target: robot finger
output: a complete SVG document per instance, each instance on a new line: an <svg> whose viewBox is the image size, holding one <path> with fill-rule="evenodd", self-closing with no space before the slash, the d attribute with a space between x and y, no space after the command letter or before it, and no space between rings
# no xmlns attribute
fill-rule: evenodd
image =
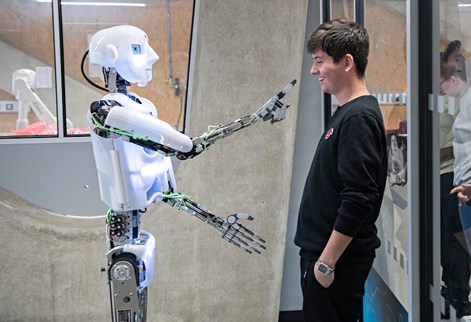
<svg viewBox="0 0 471 322"><path fill-rule="evenodd" d="M250 250L252 252L250 253L255 252L259 254L261 254L261 252L257 249L242 239L237 236L235 236L236 241L240 244L246 249Z"/></svg>
<svg viewBox="0 0 471 322"><path fill-rule="evenodd" d="M248 253L252 254L254 252L260 254L261 254L261 252L253 246L248 243L242 239L237 236L234 235L229 238L227 235L226 239L224 236L223 238L227 240L232 244L240 248Z"/></svg>
<svg viewBox="0 0 471 322"><path fill-rule="evenodd" d="M230 243L241 249L250 254L253 254L251 253L253 252L248 249L244 247L235 241L233 240L228 240Z"/></svg>
<svg viewBox="0 0 471 322"><path fill-rule="evenodd" d="M231 225L224 233L221 238L228 240L230 243L234 242L241 248L248 249L251 253L253 252L260 253L259 249L256 248L265 249L267 248L258 241L253 239L249 236L238 229L234 229Z"/></svg>
<svg viewBox="0 0 471 322"><path fill-rule="evenodd" d="M297 81L295 78L293 81L292 81L288 84L277 94L277 98L280 99L282 98L293 88Z"/></svg>
<svg viewBox="0 0 471 322"><path fill-rule="evenodd" d="M254 233L250 230L245 227L246 226L240 225L241 229L241 232L245 232L246 233L256 240L261 243L265 243L265 240L261 238L261 237Z"/></svg>
<svg viewBox="0 0 471 322"><path fill-rule="evenodd" d="M240 230L238 232L239 239L241 237L255 246L259 247L263 249L267 249L266 248L262 243L264 243L264 242L261 238L255 239L251 237L255 237L253 235L249 235ZM243 228L245 227L241 226L239 226ZM246 228L245 230L247 230Z"/></svg>

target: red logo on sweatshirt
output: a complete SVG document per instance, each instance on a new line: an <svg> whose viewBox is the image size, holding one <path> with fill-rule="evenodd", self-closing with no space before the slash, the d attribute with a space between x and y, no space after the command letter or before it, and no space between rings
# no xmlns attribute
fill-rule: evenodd
<svg viewBox="0 0 471 322"><path fill-rule="evenodd" d="M333 134L334 130L333 128L332 128L328 130L325 136L325 139L327 139Z"/></svg>

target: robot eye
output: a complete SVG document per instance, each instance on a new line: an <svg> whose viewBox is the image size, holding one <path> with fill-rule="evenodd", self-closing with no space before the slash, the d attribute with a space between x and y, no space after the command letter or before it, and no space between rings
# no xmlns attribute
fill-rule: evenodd
<svg viewBox="0 0 471 322"><path fill-rule="evenodd" d="M141 50L141 46L136 44L131 45L132 47L132 52L134 55L138 55L142 53Z"/></svg>

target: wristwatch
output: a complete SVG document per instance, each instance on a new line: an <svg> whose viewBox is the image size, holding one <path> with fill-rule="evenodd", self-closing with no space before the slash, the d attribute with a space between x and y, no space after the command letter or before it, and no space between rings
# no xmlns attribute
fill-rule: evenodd
<svg viewBox="0 0 471 322"><path fill-rule="evenodd" d="M319 260L317 260L316 265L317 269L321 274L325 275L329 275L333 273L335 269L335 267L330 267L326 264Z"/></svg>

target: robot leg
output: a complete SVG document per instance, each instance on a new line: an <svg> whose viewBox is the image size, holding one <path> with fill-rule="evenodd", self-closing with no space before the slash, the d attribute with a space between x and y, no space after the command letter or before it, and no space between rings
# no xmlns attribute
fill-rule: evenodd
<svg viewBox="0 0 471 322"><path fill-rule="evenodd" d="M109 284L112 313L112 322L129 322L146 321L147 301L147 288L139 289L138 284L138 265L135 256L124 253L119 255L112 262L108 271L109 277Z"/></svg>
<svg viewBox="0 0 471 322"><path fill-rule="evenodd" d="M155 240L153 236L145 232L141 232L141 238L125 245L115 247L108 252L108 270L110 297L113 322L146 322L147 318L147 287L152 280L154 267L155 245Z"/></svg>

